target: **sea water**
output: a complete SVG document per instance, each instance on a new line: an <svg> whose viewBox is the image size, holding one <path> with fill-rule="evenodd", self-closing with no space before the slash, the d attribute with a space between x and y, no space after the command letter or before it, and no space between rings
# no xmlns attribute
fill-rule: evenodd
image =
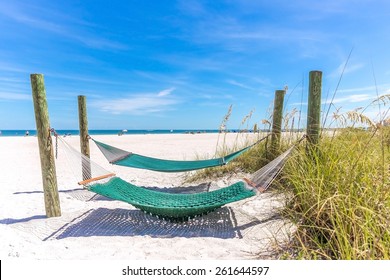
<svg viewBox="0 0 390 280"><path fill-rule="evenodd" d="M89 130L89 135L116 135L139 134L185 134L208 133L218 133L218 130L188 130L182 129L174 130L170 129L164 130L129 130L123 129L125 130ZM13 136L36 136L36 130L0 130L0 137ZM57 130L56 132L60 135L66 136L75 135L79 135L79 130L74 130L70 129L68 130Z"/></svg>

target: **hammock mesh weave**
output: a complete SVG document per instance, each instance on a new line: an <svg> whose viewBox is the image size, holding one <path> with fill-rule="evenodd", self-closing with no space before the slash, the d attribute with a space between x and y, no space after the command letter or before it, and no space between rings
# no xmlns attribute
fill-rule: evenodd
<svg viewBox="0 0 390 280"><path fill-rule="evenodd" d="M98 183L90 186L90 190L101 195L129 203L135 207L144 211L162 218L166 218L170 220L184 220L210 212L226 204L241 200L256 195L256 190L249 187L243 182L238 182L225 188L209 192L205 192L193 194L178 194L166 193L152 190L133 185L117 177L113 177L107 182L102 184Z"/></svg>

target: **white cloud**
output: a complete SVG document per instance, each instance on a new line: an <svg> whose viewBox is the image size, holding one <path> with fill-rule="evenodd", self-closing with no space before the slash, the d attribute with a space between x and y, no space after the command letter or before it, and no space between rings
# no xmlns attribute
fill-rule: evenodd
<svg viewBox="0 0 390 280"><path fill-rule="evenodd" d="M365 86L367 87L354 88L344 89L338 90L338 93L355 92L368 91L375 91L376 89L376 87L374 86ZM384 86L386 85L381 85Z"/></svg>
<svg viewBox="0 0 390 280"><path fill-rule="evenodd" d="M161 91L156 95L160 97L169 95L177 88L174 87L164 90Z"/></svg>
<svg viewBox="0 0 390 280"><path fill-rule="evenodd" d="M376 96L372 94L353 94L351 95L350 95L338 98L335 98L333 101L334 104L341 103L356 103L365 101L370 100L374 100ZM330 100L326 100L328 101L322 100L322 104L328 104L332 101Z"/></svg>
<svg viewBox="0 0 390 280"><path fill-rule="evenodd" d="M32 97L30 95L26 94L16 93L0 92L0 100L31 100Z"/></svg>
<svg viewBox="0 0 390 280"><path fill-rule="evenodd" d="M21 66L19 65L13 65L9 63L4 62L0 62L0 71L9 72L25 73L29 72Z"/></svg>
<svg viewBox="0 0 390 280"><path fill-rule="evenodd" d="M0 82L9 83L25 83L28 82L20 78L8 77L0 77ZM1 66L0 64L0 68L1 70Z"/></svg>
<svg viewBox="0 0 390 280"><path fill-rule="evenodd" d="M329 77L338 77L342 75L342 74L347 74L350 73L355 72L365 66L363 63L358 63L350 65L351 64L347 64L346 68L345 66L345 63L346 62L343 62L333 71L329 74ZM344 73L343 73L343 69L344 71Z"/></svg>
<svg viewBox="0 0 390 280"><path fill-rule="evenodd" d="M234 80L228 80L227 82L232 85L234 85L245 89L254 90L253 88L246 85L238 82Z"/></svg>
<svg viewBox="0 0 390 280"><path fill-rule="evenodd" d="M97 107L102 111L107 112L114 114L122 114L143 115L153 113L157 113L166 111L171 110L173 105L180 103L180 100L173 96L170 96L171 92L176 88L170 88L159 92L160 93L155 94L149 93L142 94L138 94L123 98L110 99L98 100L92 102L92 106Z"/></svg>
<svg viewBox="0 0 390 280"><path fill-rule="evenodd" d="M249 41L258 40L262 41L265 40L271 40L289 42L312 41L322 41L325 35L317 32L318 31L304 30L294 29L285 27L285 28L276 27L272 26L260 26L256 29L260 29L260 31L257 30L253 31L246 31L243 27L239 27L242 29L231 33L221 33L224 37L234 39L251 40Z"/></svg>
<svg viewBox="0 0 390 280"><path fill-rule="evenodd" d="M98 49L109 49L120 50L127 49L128 47L120 43L108 40L104 38L94 36L82 31L83 29L83 25L88 25L84 21L72 19L66 16L62 16L54 11L45 10L45 13L38 13L40 8L31 6L24 6L6 3L8 4L0 5L0 14L1 14L15 21L29 26L38 29L47 31L69 39L78 41L88 47ZM42 15L55 15L55 17L47 18L45 19L36 17L34 13ZM59 22L60 17L67 22ZM70 29L70 24L74 25L74 27Z"/></svg>
<svg viewBox="0 0 390 280"><path fill-rule="evenodd" d="M365 116L369 117L372 121L376 123L380 121L381 119L381 114L380 114L378 109L377 108L373 108L369 110L366 110L364 113Z"/></svg>
<svg viewBox="0 0 390 280"><path fill-rule="evenodd" d="M367 86L355 88L342 89L338 90L336 95L338 95L341 97L336 97L333 101L333 103L356 103L366 101L371 101L375 100L378 96L378 94L381 95L385 94L390 93L390 84L381 84L379 85ZM322 100L322 104L328 104L332 101L331 100Z"/></svg>

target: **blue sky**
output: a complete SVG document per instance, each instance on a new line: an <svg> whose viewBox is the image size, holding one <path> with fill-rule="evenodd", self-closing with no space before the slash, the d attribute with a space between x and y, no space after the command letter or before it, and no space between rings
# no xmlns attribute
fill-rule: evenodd
<svg viewBox="0 0 390 280"><path fill-rule="evenodd" d="M309 70L323 70L323 87L324 111L335 90L334 107L343 112L367 105L379 95L390 94L390 0L332 0L322 1L211 0L107 1L0 0L0 129L34 129L35 125L29 77L31 73L44 73L51 125L58 129L78 128L77 109L77 95L87 95L89 129L217 129L231 104L233 109L227 128L239 128L244 117L253 111L249 124L260 123L262 119L268 118L275 90L288 86L285 111L302 110L301 127L305 126L308 80ZM365 113L374 120L386 108L375 105L366 109ZM341 73L347 61L347 65L340 82Z"/></svg>

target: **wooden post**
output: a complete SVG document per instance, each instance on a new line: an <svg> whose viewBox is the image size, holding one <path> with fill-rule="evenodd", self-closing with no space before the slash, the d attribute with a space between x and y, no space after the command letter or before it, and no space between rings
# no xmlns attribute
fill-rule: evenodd
<svg viewBox="0 0 390 280"><path fill-rule="evenodd" d="M44 83L44 79L42 74L31 74L30 76L32 91L36 123L41 165L43 185L45 206L47 217L56 217L61 216L60 204L58 190L54 155L49 120L48 108L46 99L46 95Z"/></svg>
<svg viewBox="0 0 390 280"><path fill-rule="evenodd" d="M321 98L322 76L322 71L311 71L309 75L309 94L308 98L307 133L307 137L308 143L314 145L318 144L319 140L320 132L320 126L321 104Z"/></svg>
<svg viewBox="0 0 390 280"><path fill-rule="evenodd" d="M276 90L275 93L274 105L273 114L271 142L271 149L270 156L273 157L277 154L280 148L280 143L281 133L283 114L283 108L284 98L286 91L284 90Z"/></svg>
<svg viewBox="0 0 390 280"><path fill-rule="evenodd" d="M87 157L87 158L91 158L90 157L89 136L88 131L87 108L86 110L86 97L82 95L78 96L78 105L79 119L80 141L80 145L81 153ZM90 161L87 160L83 158L82 161L82 176L83 180L86 180L91 178L91 168Z"/></svg>

